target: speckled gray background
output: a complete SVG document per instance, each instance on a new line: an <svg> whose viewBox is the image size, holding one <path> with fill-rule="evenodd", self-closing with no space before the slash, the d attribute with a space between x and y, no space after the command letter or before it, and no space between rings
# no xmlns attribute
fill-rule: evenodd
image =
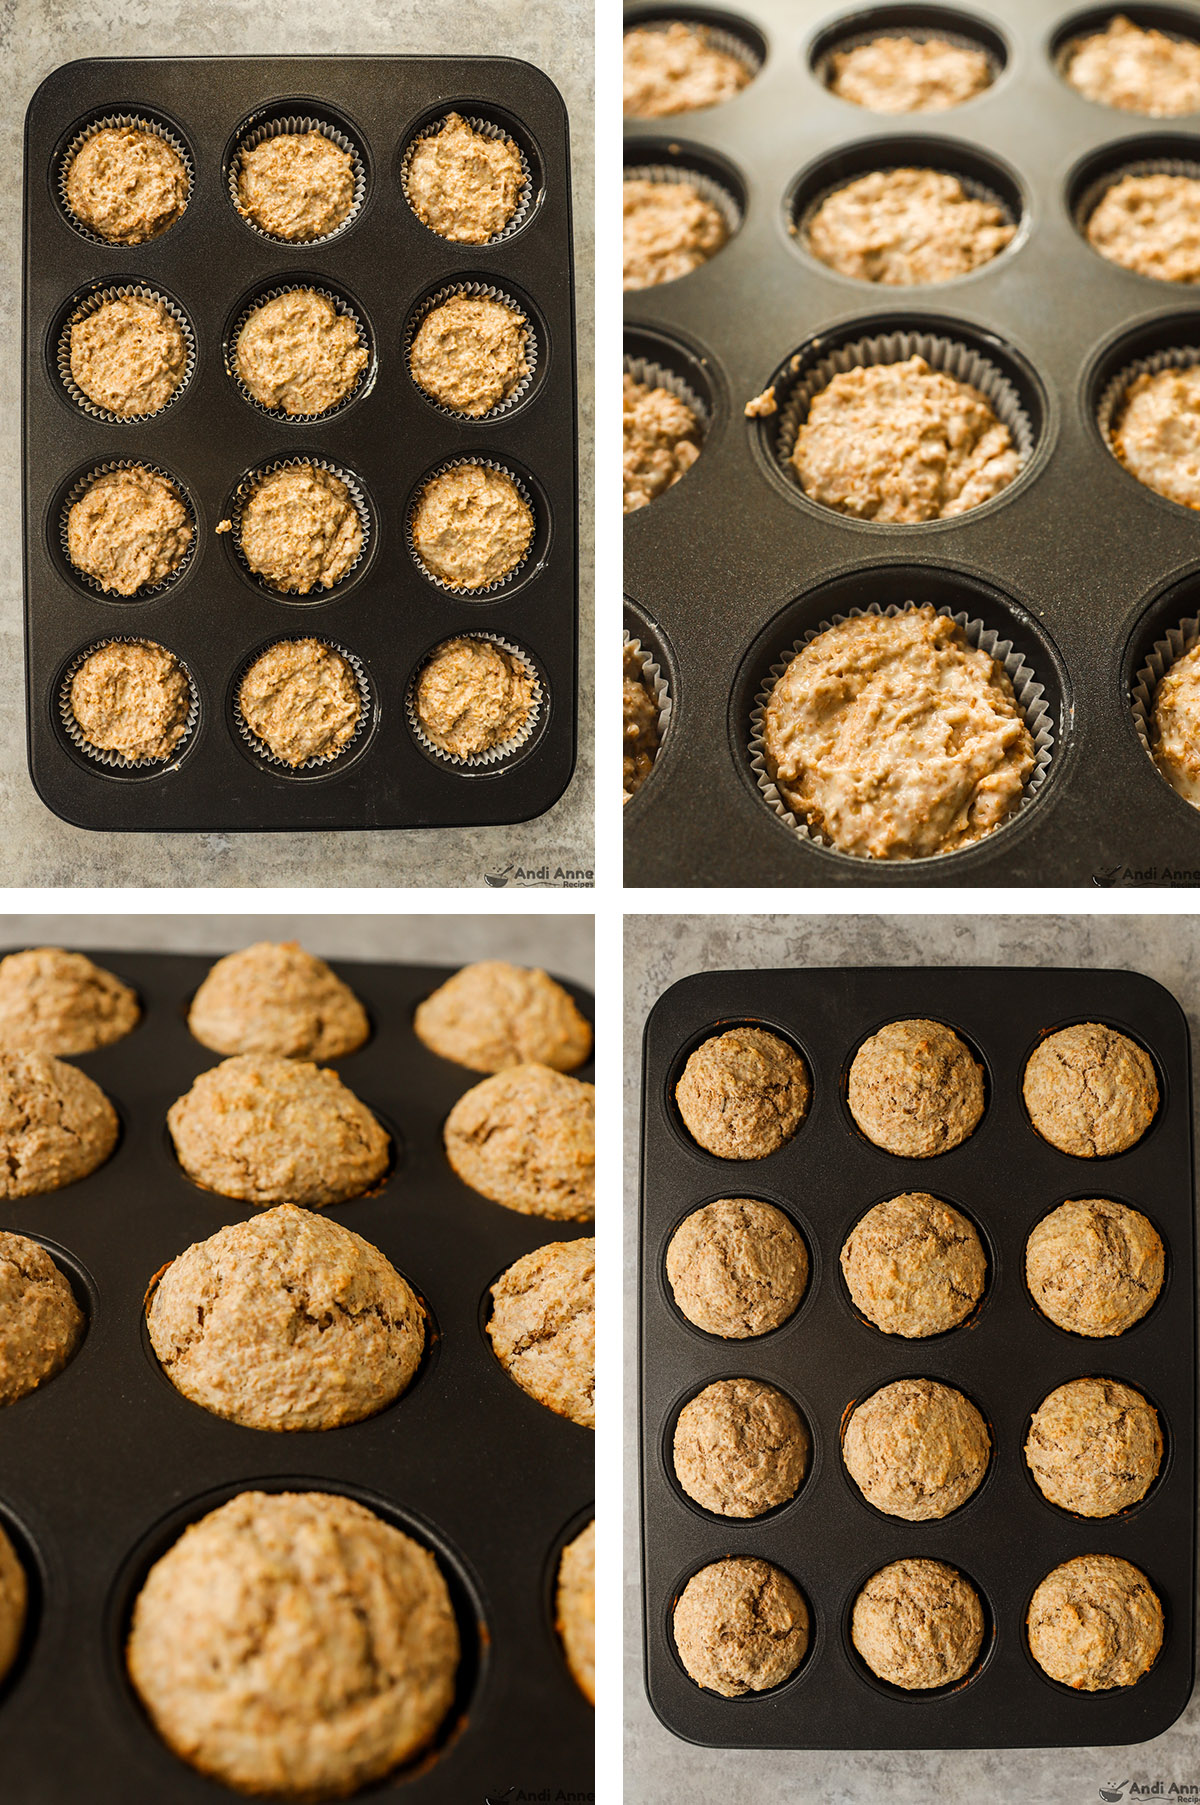
<svg viewBox="0 0 1200 1805"><path fill-rule="evenodd" d="M1195 1046L1200 1042L1200 921L1187 915L1038 917L876 916L805 917L627 916L625 924L625 1364L626 1376L625 1651L626 1805L791 1805L810 1800L829 1805L1056 1805L1095 1805L1101 1788L1132 1780L1147 1789L1161 1779L1161 1799L1172 1783L1200 1794L1200 1702L1196 1697L1170 1732L1134 1748L952 1752L721 1751L690 1746L662 1728L648 1705L642 1683L637 1508L636 1325L638 1096L642 1029L657 996L685 975L704 970L815 965L956 964L1124 967L1146 973L1173 992L1187 1013Z"/></svg>
<svg viewBox="0 0 1200 1805"><path fill-rule="evenodd" d="M0 656L8 679L0 689L0 886L483 886L485 874L507 866L593 868L592 466L590 445L592 376L593 0L358 0L354 6L311 0L0 0L0 59L7 94L0 113L0 339L11 353L0 360ZM103 835L73 828L49 812L35 794L26 766L23 686L20 441L20 297L22 140L25 109L40 82L61 63L92 56L396 53L503 53L529 60L551 76L565 98L571 121L581 409L581 637L579 763L566 795L542 818L514 827L381 832L225 835Z"/></svg>

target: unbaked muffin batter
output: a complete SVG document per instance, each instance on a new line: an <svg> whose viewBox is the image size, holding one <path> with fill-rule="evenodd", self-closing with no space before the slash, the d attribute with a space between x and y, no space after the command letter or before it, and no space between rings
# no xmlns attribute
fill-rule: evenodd
<svg viewBox="0 0 1200 1805"><path fill-rule="evenodd" d="M164 407L183 381L187 365L187 346L182 326L162 302L127 294L105 301L70 328L70 371L75 384L95 405L122 418L152 415Z"/></svg>
<svg viewBox="0 0 1200 1805"><path fill-rule="evenodd" d="M485 244L502 232L516 213L525 195L527 182L520 152L511 139L481 133L453 111L436 131L418 140L408 163L406 189L408 200L422 222L442 237L462 243Z"/></svg>
<svg viewBox="0 0 1200 1805"><path fill-rule="evenodd" d="M107 591L127 596L161 582L180 565L194 536L188 513L174 485L166 478L141 466L109 472L97 478L70 508L67 524L67 542L70 561Z"/></svg>
<svg viewBox="0 0 1200 1805"><path fill-rule="evenodd" d="M238 209L247 220L267 234L291 242L309 242L328 235L344 222L353 207L355 190L353 158L323 133L314 131L273 136L240 153L238 169Z"/></svg>
<svg viewBox="0 0 1200 1805"><path fill-rule="evenodd" d="M334 473L309 463L276 469L255 486L242 511L239 528L240 547L250 568L273 589L306 595L318 586L328 589L348 573L363 551L363 523L346 484Z"/></svg>
<svg viewBox="0 0 1200 1805"><path fill-rule="evenodd" d="M529 334L527 319L514 307L489 297L457 293L430 311L421 324L411 344L410 367L414 381L433 400L455 412L481 418L510 396L530 371L526 354Z"/></svg>
<svg viewBox="0 0 1200 1805"><path fill-rule="evenodd" d="M144 639L125 642L110 642L88 655L71 680L70 707L82 737L93 748L119 754L131 760L166 760L185 735L191 704L190 684L179 661L162 646Z"/></svg>
<svg viewBox="0 0 1200 1805"><path fill-rule="evenodd" d="M454 589L480 589L502 580L522 563L533 537L534 523L532 511L508 475L482 464L460 464L437 474L424 487L412 515L411 538L419 558L432 574Z"/></svg>
<svg viewBox="0 0 1200 1805"><path fill-rule="evenodd" d="M934 37L919 39L903 35L883 36L832 54L829 87L842 98L871 111L888 114L941 111L960 105L990 87L993 77L989 59L983 51Z"/></svg>
<svg viewBox="0 0 1200 1805"><path fill-rule="evenodd" d="M883 285L899 286L941 282L960 276L991 260L1012 241L1016 229L995 202L971 197L956 176L928 168L897 168L870 172L831 194L816 211L808 225L808 243L815 257L842 274Z"/></svg>
<svg viewBox="0 0 1200 1805"><path fill-rule="evenodd" d="M661 741L658 700L652 693L646 679L643 653L627 643L623 652L623 801L628 801L647 779L652 769Z"/></svg>
<svg viewBox="0 0 1200 1805"><path fill-rule="evenodd" d="M1200 807L1200 645L1196 645L1176 661L1166 672L1155 693L1151 722L1151 749L1156 764L1173 788L1194 806Z"/></svg>
<svg viewBox="0 0 1200 1805"><path fill-rule="evenodd" d="M77 219L94 233L112 244L137 245L162 234L182 216L190 196L187 170L177 151L158 134L137 126L113 126L93 133L78 150L65 172L65 193L68 205Z"/></svg>
<svg viewBox="0 0 1200 1805"><path fill-rule="evenodd" d="M251 394L264 406L291 416L325 414L353 393L369 360L354 320L338 311L327 297L310 289L293 289L264 302L253 311L240 330L235 349L236 372Z"/></svg>
<svg viewBox="0 0 1200 1805"><path fill-rule="evenodd" d="M1200 280L1200 181L1194 177L1159 172L1124 176L1107 190L1087 221L1088 242L1105 258L1143 275L1166 281L1190 284Z"/></svg>
<svg viewBox="0 0 1200 1805"><path fill-rule="evenodd" d="M1200 43L1171 37L1156 29L1143 29L1118 13L1103 32L1084 38L1072 49L1064 67L1067 82L1085 97L1111 107L1157 117L1174 116L1200 109Z"/></svg>
<svg viewBox="0 0 1200 1805"><path fill-rule="evenodd" d="M1200 364L1140 374L1128 388L1111 432L1111 444L1118 458L1137 480L1168 499L1188 508L1200 510Z"/></svg>
<svg viewBox="0 0 1200 1805"><path fill-rule="evenodd" d="M503 647L483 639L459 637L440 644L419 675L414 697L414 709L423 732L436 747L458 759L470 759L511 742L527 724L535 705L536 679L527 665Z"/></svg>
<svg viewBox="0 0 1200 1805"><path fill-rule="evenodd" d="M311 759L332 760L354 736L364 706L361 693L353 668L334 648L316 639L278 641L257 658L242 680L238 693L238 707L247 727L281 761L295 768Z"/></svg>
<svg viewBox="0 0 1200 1805"><path fill-rule="evenodd" d="M710 32L702 25L676 20L663 26L636 26L625 32L623 42L623 109L625 116L664 117L711 107L731 99L753 79L747 63L713 43Z"/></svg>
<svg viewBox="0 0 1200 1805"><path fill-rule="evenodd" d="M626 291L643 289L680 278L716 254L726 243L730 232L721 211L686 180L678 182L628 178L623 183L623 286Z"/></svg>
<svg viewBox="0 0 1200 1805"><path fill-rule="evenodd" d="M624 376L623 421L623 512L639 510L675 484L700 456L702 429L693 409L666 388L638 382L627 372Z"/></svg>

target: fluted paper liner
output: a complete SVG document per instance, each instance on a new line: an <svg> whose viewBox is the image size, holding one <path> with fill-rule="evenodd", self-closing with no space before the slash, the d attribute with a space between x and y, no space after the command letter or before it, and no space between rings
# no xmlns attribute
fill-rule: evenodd
<svg viewBox="0 0 1200 1805"><path fill-rule="evenodd" d="M144 459L127 458L104 462L90 468L72 487L63 501L59 523L59 543L62 554L74 579L104 600L122 605L139 603L159 595L179 580L187 570L195 554L198 535L198 520L192 501L181 481L168 469ZM71 509L101 477L122 470L144 470L167 481L184 507L191 527L192 537L182 558L172 571L155 584L142 586L130 596L112 589L105 589L100 582L78 566L71 557L68 541L68 526Z"/></svg>
<svg viewBox="0 0 1200 1805"><path fill-rule="evenodd" d="M747 70L752 82L762 68L762 59L746 41L735 34L708 23L704 18L689 15L682 10L677 16L667 19L632 19L626 23L625 32L635 29L664 32L673 24L679 23L701 29L705 43L715 50L733 57ZM631 118L654 117L658 116L626 115Z"/></svg>
<svg viewBox="0 0 1200 1805"><path fill-rule="evenodd" d="M317 283L299 277L294 281L281 284L256 294L238 316L227 336L224 360L226 369L243 399L268 418L290 425L297 425L328 421L343 412L360 394L371 376L375 359L372 340L356 307L342 295ZM329 301L337 313L353 322L360 345L367 353L368 361L348 393L331 407L317 414L288 414L280 407L271 407L260 401L250 390L242 378L237 366L237 345L241 332L252 315L273 299L296 292L312 292Z"/></svg>
<svg viewBox="0 0 1200 1805"><path fill-rule="evenodd" d="M187 390L193 375L196 361L196 340L190 321L180 306L159 290L136 283L124 283L97 289L75 301L60 333L56 354L58 374L69 396L80 409L94 419L120 426L126 426L157 418L176 403ZM127 297L156 303L163 307L179 325L185 339L186 357L182 378L166 402L159 408L148 414L119 415L94 403L76 383L71 370L71 333L74 326L101 308L105 303Z"/></svg>
<svg viewBox="0 0 1200 1805"><path fill-rule="evenodd" d="M425 138L436 135L445 125L450 116L448 112L421 129L411 140L404 151L400 169L400 181L405 198L418 221L435 236L448 243L459 244L472 249L481 249L501 243L511 237L525 222L533 197L533 176L525 151L510 131L492 121L474 115L458 114L473 131L493 139L502 139L512 144L517 151L521 165L523 180L523 191L515 211L501 231L493 235L481 245L446 238L423 222L413 206L408 190L411 161L417 145Z"/></svg>
<svg viewBox="0 0 1200 1805"><path fill-rule="evenodd" d="M1126 395L1133 382L1142 374L1156 374L1167 369L1185 369L1200 365L1200 346L1171 348L1131 362L1109 381L1100 398L1096 411L1097 422L1105 443L1122 468L1127 469L1117 451L1114 438L1122 413ZM1192 509L1168 496L1161 497L1185 512L1194 513ZM1156 495L1162 493L1147 484L1140 485ZM1126 470L1132 479L1140 482L1133 472Z"/></svg>
<svg viewBox="0 0 1200 1805"><path fill-rule="evenodd" d="M449 635L422 658L409 683L405 699L405 711L410 731L423 750L440 763L457 770L491 769L514 760L517 753L527 744L540 722L543 710L544 692L540 674L531 656L520 645L494 633L482 629ZM512 738L482 753L463 758L436 745L423 728L416 710L416 691L421 674L441 647L453 638L476 639L500 648L521 663L533 679L533 701L528 719Z"/></svg>
<svg viewBox="0 0 1200 1805"><path fill-rule="evenodd" d="M508 465L488 457L459 456L441 463L424 476L408 508L405 523L405 540L410 555L423 576L444 592L462 599L475 600L492 595L512 584L528 562L538 536L538 516L535 502L526 485ZM471 588L451 584L439 577L426 565L414 541L413 524L417 507L426 489L435 479L456 469L478 466L492 470L508 479L530 511L533 523L533 529L526 549L520 560L503 576L488 584Z"/></svg>
<svg viewBox="0 0 1200 1805"><path fill-rule="evenodd" d="M248 131L239 141L228 166L227 187L232 205L242 223L264 241L274 245L308 246L328 243L349 229L361 210L366 190L366 167L357 143L325 118L304 116L277 119ZM354 194L349 212L331 231L308 239L287 238L267 231L246 215L240 202L239 183L242 156L270 138L318 132L351 157L354 180Z"/></svg>
<svg viewBox="0 0 1200 1805"><path fill-rule="evenodd" d="M70 743L93 762L117 772L151 771L155 773L167 772L176 768L192 742L199 716L199 697L194 679L186 663L179 654L142 634L107 635L92 642L72 659L60 681L57 701L59 721ZM187 680L189 691L189 708L182 736L165 759L148 758L132 759L123 754L99 748L88 741L75 717L71 701L72 679L89 657L111 644L147 644L169 653Z"/></svg>
<svg viewBox="0 0 1200 1805"><path fill-rule="evenodd" d="M649 686L658 706L657 724L660 742L653 763L657 765L670 721L672 710L672 702L666 678L649 649L625 627L623 631L623 643L626 648L632 647L640 660L643 679ZM653 770L645 781L651 781Z"/></svg>
<svg viewBox="0 0 1200 1805"><path fill-rule="evenodd" d="M1173 664L1200 644L1200 617L1190 616L1181 620L1154 643L1135 675L1130 694L1130 701L1135 727L1143 747L1159 775L1169 784L1169 779L1153 757L1152 719L1158 687ZM1195 806L1200 806L1189 797L1184 797Z"/></svg>
<svg viewBox="0 0 1200 1805"><path fill-rule="evenodd" d="M323 773L339 770L359 748L371 719L373 705L370 684L360 659L343 644L327 636L311 633L282 634L259 648L242 662L233 686L232 709L235 726L243 742L256 759L273 770L292 777L317 772ZM276 645L310 639L337 653L350 668L358 686L360 701L359 715L351 738L331 756L318 754L294 766L278 756L249 727L241 713L240 694L243 681L256 662Z"/></svg>
<svg viewBox="0 0 1200 1805"><path fill-rule="evenodd" d="M343 467L321 456L298 455L276 459L249 472L242 478L229 505L230 534L235 554L249 578L268 597L301 605L319 604L339 595L363 563L369 549L372 530L371 513L357 477ZM328 588L318 584L304 594L295 588L279 589L268 583L262 574L252 568L246 556L241 539L241 525L244 509L259 486L280 470L307 466L321 469L338 478L345 486L358 515L362 531L362 544L358 555L344 574Z"/></svg>
<svg viewBox="0 0 1200 1805"><path fill-rule="evenodd" d="M729 237L733 237L741 226L743 215L742 208L733 193L719 181L683 162L675 163L625 165L622 180L642 180L654 183L682 185L690 187L717 209L725 222ZM712 256L719 255L721 247Z"/></svg>
<svg viewBox="0 0 1200 1805"><path fill-rule="evenodd" d="M190 206L195 190L195 175L191 155L179 136L159 122L134 114L114 114L95 119L74 137L59 160L56 184L58 200L72 228L88 241L111 250L138 251L164 237L179 223L182 215L160 232L136 245L105 238L83 222L73 210L67 197L66 187L69 170L76 156L89 139L105 129L137 129L158 137L179 156L187 175L188 196L184 211Z"/></svg>
<svg viewBox="0 0 1200 1805"><path fill-rule="evenodd" d="M410 316L405 328L402 352L405 367L423 399L443 416L461 422L484 422L493 420L515 408L528 391L536 372L539 348L535 324L528 311L502 288L473 281L460 281L446 284L420 304ZM439 306L459 294L495 301L517 314L526 331L525 358L527 370L511 393L482 414L470 414L440 402L418 383L411 369L411 352L416 335L426 318Z"/></svg>

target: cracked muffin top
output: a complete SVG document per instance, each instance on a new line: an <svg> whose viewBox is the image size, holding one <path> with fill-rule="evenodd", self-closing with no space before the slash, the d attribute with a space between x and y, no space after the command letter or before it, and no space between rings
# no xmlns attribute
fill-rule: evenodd
<svg viewBox="0 0 1200 1805"><path fill-rule="evenodd" d="M455 973L417 1006L413 1027L419 1039L436 1054L476 1071L493 1073L524 1063L536 1063L565 1073L585 1062L592 1048L592 1031L567 991L542 970L521 967L505 961L489 960L472 963Z"/></svg>
<svg viewBox="0 0 1200 1805"><path fill-rule="evenodd" d="M840 1262L854 1304L879 1330L913 1339L940 1334L958 1325L971 1313L983 1293L987 1268L986 1257L974 1225L956 1209L927 1193L907 1193L875 1205L857 1223L841 1249Z"/></svg>
<svg viewBox="0 0 1200 1805"><path fill-rule="evenodd" d="M856 1054L850 1070L847 1095L849 1109L859 1128L873 1143L900 1157L925 1158L950 1150L965 1141L976 1129L984 1110L983 1070L959 1036L944 1024L918 1017L890 1022L865 1041Z"/></svg>
<svg viewBox="0 0 1200 1805"><path fill-rule="evenodd" d="M1164 1244L1152 1223L1138 1211L1108 1199L1069 1199L1042 1219L1030 1234L1026 1248L1026 1279L1036 1304L1055 1324L1071 1333L1097 1337L1120 1335L1148 1311L1161 1291L1165 1268Z"/></svg>
<svg viewBox="0 0 1200 1805"><path fill-rule="evenodd" d="M584 1427L595 1428L595 1240L589 1237L543 1245L515 1262L490 1289L494 1307L486 1327L495 1355L512 1380L540 1404Z"/></svg>
<svg viewBox="0 0 1200 1805"><path fill-rule="evenodd" d="M1162 1645L1164 1626L1162 1605L1142 1571L1119 1557L1089 1553L1055 1567L1037 1587L1030 1604L1027 1622L1030 1652L1049 1677L1078 1690L1094 1691L1135 1684L1152 1666Z"/></svg>
<svg viewBox="0 0 1200 1805"><path fill-rule="evenodd" d="M1090 1377L1067 1382L1045 1397L1032 1418L1025 1444L1025 1459L1040 1491L1051 1503L1088 1518L1110 1517L1140 1501L1158 1474L1163 1454L1163 1439L1156 1410L1138 1390L1114 1380Z"/></svg>
<svg viewBox="0 0 1200 1805"><path fill-rule="evenodd" d="M446 1120L444 1138L448 1162L464 1183L492 1201L519 1212L559 1220L585 1220L595 1215L595 1087L534 1062L511 1066L483 1080L461 1096Z"/></svg>
<svg viewBox="0 0 1200 1805"><path fill-rule="evenodd" d="M1108 1157L1125 1151L1142 1139L1158 1112L1159 1094L1153 1062L1143 1048L1121 1032L1098 1023L1076 1023L1047 1036L1034 1050L1025 1068L1022 1091L1032 1124L1042 1137L1060 1150L1078 1158Z"/></svg>
<svg viewBox="0 0 1200 1805"><path fill-rule="evenodd" d="M761 1559L734 1557L713 1562L691 1577L674 1610L673 1631L677 1649L688 1674L700 1686L732 1699L779 1685L797 1669L809 1644L809 1613L795 1582L782 1570Z"/></svg>
<svg viewBox="0 0 1200 1805"><path fill-rule="evenodd" d="M167 1267L152 1292L146 1315L151 1343L169 1379L182 1394L209 1411L250 1428L265 1430L326 1430L371 1416L399 1397L414 1377L424 1348L424 1310L412 1290L377 1248L340 1224L285 1203L190 1247Z"/></svg>
<svg viewBox="0 0 1200 1805"><path fill-rule="evenodd" d="M968 1580L954 1568L942 1562L925 1559L903 1559L876 1572L859 1593L853 1608L851 1632L853 1644L868 1666L880 1679L906 1690L929 1689L954 1683L969 1672L983 1643L984 1617L978 1594Z"/></svg>
<svg viewBox="0 0 1200 1805"><path fill-rule="evenodd" d="M992 1451L988 1428L976 1407L958 1390L925 1378L899 1380L878 1390L853 1410L845 1429L842 1451L847 1471L866 1499L883 1513L909 1521L940 1519L956 1510L972 1496L985 1476Z"/></svg>
<svg viewBox="0 0 1200 1805"><path fill-rule="evenodd" d="M308 953L295 942L275 943L260 941L216 961L196 992L188 1014L189 1031L205 1046L224 1055L263 1054L322 1062L336 1059L360 1047L369 1035L369 1022L360 1001L324 960Z"/></svg>
<svg viewBox="0 0 1200 1805"><path fill-rule="evenodd" d="M0 1045L9 1050L64 1056L83 1053L118 1042L133 1030L141 1015L135 992L84 955L53 947L25 949L0 960Z"/></svg>
<svg viewBox="0 0 1200 1805"><path fill-rule="evenodd" d="M724 1159L760 1159L777 1150L793 1137L806 1113L810 1096L810 1083L804 1060L784 1040L764 1029L745 1026L708 1038L690 1056L674 1093L686 1130L703 1149Z"/></svg>
<svg viewBox="0 0 1200 1805"><path fill-rule="evenodd" d="M60 1371L76 1351L84 1334L84 1319L67 1278L40 1244L24 1236L0 1231L0 1407L28 1394Z"/></svg>
<svg viewBox="0 0 1200 1805"><path fill-rule="evenodd" d="M782 1325L797 1309L808 1284L809 1264L804 1240L787 1216L771 1204L752 1199L719 1199L691 1213L674 1233L666 1253L666 1271L677 1307L688 1320L709 1334L740 1339L760 1335Z"/></svg>
<svg viewBox="0 0 1200 1805"><path fill-rule="evenodd" d="M74 1066L43 1054L0 1051L0 1196L19 1197L50 1192L81 1179L103 1164L116 1146L119 1118L99 1086Z"/></svg>
<svg viewBox="0 0 1200 1805"><path fill-rule="evenodd" d="M595 1524L594 1519L563 1551L560 1561L556 1594L556 1626L572 1676L589 1702L595 1704Z"/></svg>
<svg viewBox="0 0 1200 1805"><path fill-rule="evenodd" d="M799 1412L785 1393L757 1379L741 1377L719 1380L705 1387L683 1407L676 1422L672 1456L676 1477L686 1494L706 1509L728 1518L755 1518L791 1499L799 1488L808 1466L809 1436Z"/></svg>

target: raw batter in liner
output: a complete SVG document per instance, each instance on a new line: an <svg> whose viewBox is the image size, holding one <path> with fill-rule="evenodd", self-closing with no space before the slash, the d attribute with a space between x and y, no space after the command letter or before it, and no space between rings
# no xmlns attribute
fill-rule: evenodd
<svg viewBox="0 0 1200 1805"><path fill-rule="evenodd" d="M327 297L310 289L294 289L263 302L251 313L239 332L235 350L236 373L257 401L290 416L316 416L330 411L354 391L369 360L354 320L339 312Z"/></svg>
<svg viewBox="0 0 1200 1805"><path fill-rule="evenodd" d="M748 65L731 53L717 47L705 27L676 19L664 27L636 26L623 35L623 114L645 118L664 117L715 106L732 98L753 80Z"/></svg>
<svg viewBox="0 0 1200 1805"><path fill-rule="evenodd" d="M832 193L815 212L808 227L809 246L816 257L842 274L883 285L899 286L941 282L960 276L990 261L1011 242L1016 230L996 202L970 197L957 177L934 169L900 168L872 171Z"/></svg>
<svg viewBox="0 0 1200 1805"><path fill-rule="evenodd" d="M630 645L625 645L623 653L623 801L628 801L647 779L652 769L661 741L659 725L659 705L646 679L644 668L644 654Z"/></svg>
<svg viewBox="0 0 1200 1805"><path fill-rule="evenodd" d="M191 706L191 689L180 662L162 646L143 639L129 642L111 642L90 653L73 676L70 689L70 710L85 741L96 749L114 752L132 760L165 760L184 737Z"/></svg>
<svg viewBox="0 0 1200 1805"><path fill-rule="evenodd" d="M186 166L174 148L156 133L137 126L106 127L92 134L76 152L65 174L65 194L68 205L78 221L112 244L137 245L161 235L183 215L190 195Z"/></svg>
<svg viewBox="0 0 1200 1805"><path fill-rule="evenodd" d="M989 60L985 52L935 37L920 39L904 35L882 36L844 51L835 51L831 58L830 88L843 99L878 113L900 114L946 110L966 102L990 86L993 78Z"/></svg>
<svg viewBox="0 0 1200 1805"><path fill-rule="evenodd" d="M509 476L482 464L462 464L437 474L424 486L413 514L411 531L414 548L431 573L452 588L480 589L503 579L522 562L534 534L533 514Z"/></svg>
<svg viewBox="0 0 1200 1805"><path fill-rule="evenodd" d="M186 376L187 346L182 327L163 302L127 294L105 301L70 328L70 371L75 384L96 406L122 418L149 416L164 408Z"/></svg>
<svg viewBox="0 0 1200 1805"><path fill-rule="evenodd" d="M67 545L71 562L108 592L129 596L161 582L180 565L194 536L187 511L173 483L147 468L139 466L109 472L95 479L68 512Z"/></svg>
<svg viewBox="0 0 1200 1805"><path fill-rule="evenodd" d="M485 415L511 395L530 371L526 354L529 334L527 320L516 308L493 298L459 293L452 296L431 311L421 323L410 349L410 368L414 381L430 398L451 410L477 418Z"/></svg>
<svg viewBox="0 0 1200 1805"><path fill-rule="evenodd" d="M626 291L639 290L681 278L717 253L729 239L728 225L720 210L687 181L676 182L626 178L623 185L623 286Z"/></svg>
<svg viewBox="0 0 1200 1805"><path fill-rule="evenodd" d="M533 712L537 682L527 665L502 647L486 640L459 637L440 644L420 674L413 703L420 726L433 745L457 759L471 759L508 744L520 733Z"/></svg>
<svg viewBox="0 0 1200 1805"><path fill-rule="evenodd" d="M1164 675L1155 693L1151 723L1151 749L1156 764L1173 788L1195 807L1200 807L1200 645L1196 645L1175 662Z"/></svg>
<svg viewBox="0 0 1200 1805"><path fill-rule="evenodd" d="M330 588L348 573L362 552L363 524L346 484L332 472L308 463L273 471L256 484L242 511L239 527L240 547L250 568L276 591L309 594L314 587Z"/></svg>
<svg viewBox="0 0 1200 1805"><path fill-rule="evenodd" d="M363 710L362 693L350 664L333 648L315 639L279 641L259 656L242 680L238 693L238 706L247 727L282 761L294 768L313 758L333 759L353 737Z"/></svg>
<svg viewBox="0 0 1200 1805"><path fill-rule="evenodd" d="M1192 509L1200 509L1200 364L1182 368L1169 368L1139 375L1127 390L1111 433L1111 445L1120 461L1138 481L1172 501Z"/></svg>
<svg viewBox="0 0 1200 1805"><path fill-rule="evenodd" d="M623 395L623 508L626 513L642 508L679 481L700 455L702 430L694 411L665 387L639 383L626 372Z"/></svg>
<svg viewBox="0 0 1200 1805"><path fill-rule="evenodd" d="M353 158L319 130L273 136L240 153L237 184L239 212L264 232L290 242L310 242L332 233L348 216L354 204L355 183Z"/></svg>
<svg viewBox="0 0 1200 1805"><path fill-rule="evenodd" d="M1086 222L1088 242L1105 258L1143 275L1166 281L1190 284L1200 280L1200 181L1193 177L1158 172L1141 175L1125 175L1108 189Z"/></svg>
<svg viewBox="0 0 1200 1805"><path fill-rule="evenodd" d="M1157 30L1145 30L1118 13L1103 32L1084 38L1071 51L1065 66L1065 80L1085 97L1111 107L1157 117L1174 116L1200 109L1200 44L1168 36Z"/></svg>
<svg viewBox="0 0 1200 1805"><path fill-rule="evenodd" d="M505 229L521 204L527 185L520 152L511 139L479 133L457 113L451 112L440 127L417 142L408 165L406 188L408 200L421 221L439 235L452 241L484 245Z"/></svg>

